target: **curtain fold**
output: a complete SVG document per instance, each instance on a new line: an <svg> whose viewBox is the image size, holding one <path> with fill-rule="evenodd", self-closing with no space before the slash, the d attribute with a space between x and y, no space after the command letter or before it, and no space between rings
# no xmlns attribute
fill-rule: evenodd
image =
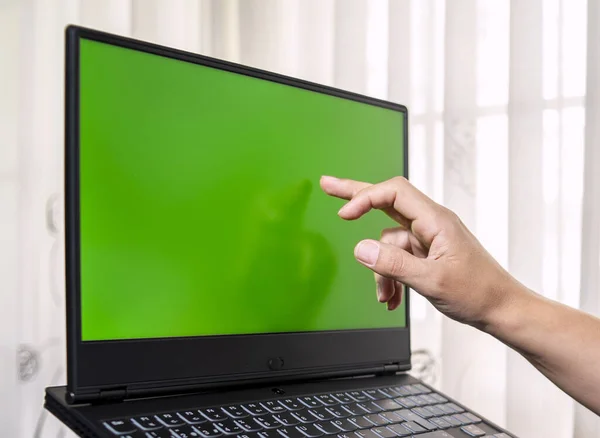
<svg viewBox="0 0 600 438"><path fill-rule="evenodd" d="M586 110L584 166L584 173L582 229L581 266L581 277L580 306L582 310L600 317L600 249L600 108L600 45L592 42L600 42L600 5L598 1L588 0L587 31L587 67L585 104ZM576 405L574 414L575 418L574 438L600 436L600 419L590 411L580 405Z"/></svg>
<svg viewBox="0 0 600 438"><path fill-rule="evenodd" d="M0 397L3 401L0 422L7 434L16 437L74 436L41 409L44 386L64 383L64 257L62 220L64 25L73 23L238 62L406 104L410 111L410 178L421 190L454 210L510 272L537 292L600 315L600 124L600 51L599 47L600 7L597 0L542 0L499 2L476 0L7 0L0 4L0 133L4 136L0 152L0 274L4 293L0 295ZM600 436L599 419L564 395L522 358L492 338L442 317L421 296L411 296L413 348L426 351L426 377L446 392L519 435L529 437L588 438ZM580 79L585 64L587 80L584 91ZM587 19L587 35L582 37L582 16Z"/></svg>

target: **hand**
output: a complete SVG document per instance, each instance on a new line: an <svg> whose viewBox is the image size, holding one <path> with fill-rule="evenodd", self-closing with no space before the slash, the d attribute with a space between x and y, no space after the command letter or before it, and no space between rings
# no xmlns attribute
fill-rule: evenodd
<svg viewBox="0 0 600 438"><path fill-rule="evenodd" d="M380 241L364 239L355 246L355 256L358 261L375 272L378 300L386 302L390 310L397 308L402 298L402 284L407 285L425 297L439 310L451 318L482 328L498 309L509 303L518 283L496 262L454 213L430 199L414 187L404 177L397 177L379 184L373 184L324 176L321 180L321 187L329 195L348 200L338 213L344 220L357 220L372 209L382 210L398 223L399 227L383 230Z"/></svg>

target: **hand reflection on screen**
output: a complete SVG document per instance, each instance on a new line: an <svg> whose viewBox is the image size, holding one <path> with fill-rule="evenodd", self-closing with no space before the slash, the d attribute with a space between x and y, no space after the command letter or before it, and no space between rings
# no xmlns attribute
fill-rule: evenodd
<svg viewBox="0 0 600 438"><path fill-rule="evenodd" d="M322 234L307 229L303 222L313 188L311 182L307 180L287 187L276 193L263 194L256 204L256 210L251 214L254 218L251 231L252 237L243 265L247 268L241 277L240 298L244 302L242 306L234 306L245 312L245 316L256 320L261 326L262 331L277 331L308 330L312 329L324 301L331 289L336 270L337 261L330 243Z"/></svg>

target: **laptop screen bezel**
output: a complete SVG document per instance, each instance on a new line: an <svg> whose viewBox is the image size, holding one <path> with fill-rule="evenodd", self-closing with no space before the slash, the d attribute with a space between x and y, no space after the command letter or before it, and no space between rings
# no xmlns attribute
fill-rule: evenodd
<svg viewBox="0 0 600 438"><path fill-rule="evenodd" d="M69 26L66 31L65 156L65 241L67 309L67 391L74 395L94 394L102 390L125 387L132 393L154 389L167 392L192 386L236 384L240 382L279 381L313 376L332 376L369 373L391 363L397 364L403 369L410 369L410 317L409 294L405 293L406 307L406 326L397 328L288 333L260 334L98 341L82 341L81 330L79 196L79 40L87 39L241 74L399 111L404 115L404 165L403 174L408 177L408 112L405 106L233 63L76 26Z"/></svg>

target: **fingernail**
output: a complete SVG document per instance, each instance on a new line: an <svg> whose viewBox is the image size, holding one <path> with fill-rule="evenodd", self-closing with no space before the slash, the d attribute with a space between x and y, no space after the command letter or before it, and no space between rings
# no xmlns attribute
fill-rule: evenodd
<svg viewBox="0 0 600 438"><path fill-rule="evenodd" d="M360 261L365 264L369 266L373 266L377 261L379 253L379 245L373 241L368 240L360 242L356 248L355 253L355 257Z"/></svg>
<svg viewBox="0 0 600 438"><path fill-rule="evenodd" d="M324 179L328 179L333 181L337 181L338 179L338 178L331 176L326 175L322 175L321 178Z"/></svg>
<svg viewBox="0 0 600 438"><path fill-rule="evenodd" d="M383 298L382 293L381 286L378 282L377 285L377 289L376 294L377 292L377 298L379 302L383 302Z"/></svg>

